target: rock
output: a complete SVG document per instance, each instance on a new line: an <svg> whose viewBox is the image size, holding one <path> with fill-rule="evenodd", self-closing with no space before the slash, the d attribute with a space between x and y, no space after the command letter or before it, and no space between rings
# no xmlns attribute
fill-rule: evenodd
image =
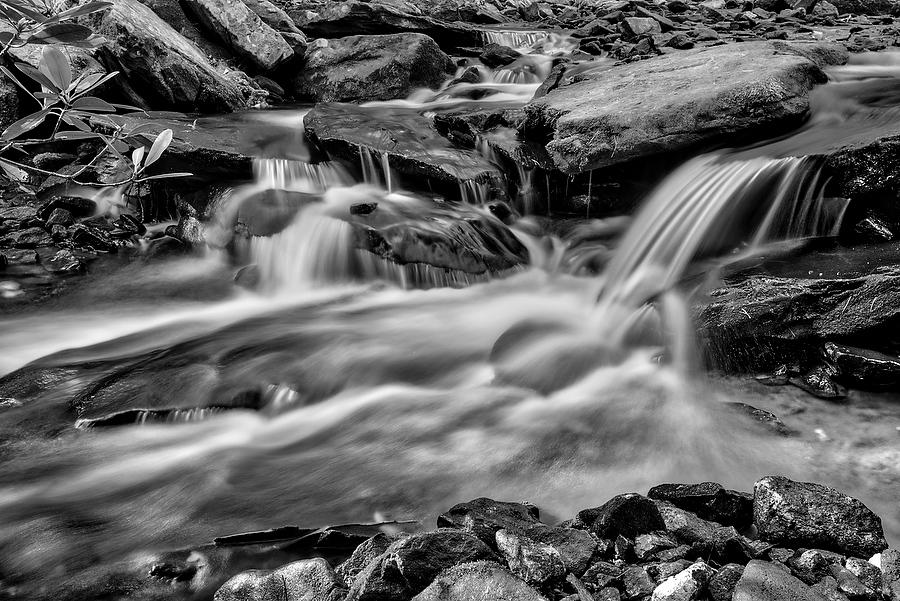
<svg viewBox="0 0 900 601"><path fill-rule="evenodd" d="M47 227L51 227L55 225L68 226L74 224L74 217L68 210L61 208L55 208L47 219L46 224Z"/></svg>
<svg viewBox="0 0 900 601"><path fill-rule="evenodd" d="M796 482L780 476L769 476L758 481L754 488L754 522L761 539L776 543L817 547L850 555L868 557L887 548L880 518L859 501L832 489L818 484Z"/></svg>
<svg viewBox="0 0 900 601"><path fill-rule="evenodd" d="M739 534L732 526L717 528L714 534L712 547L716 558L720 563L745 563L750 560L762 557L773 545L750 539Z"/></svg>
<svg viewBox="0 0 900 601"><path fill-rule="evenodd" d="M432 184L437 189L456 195L460 195L460 183L483 184L498 187L504 176L493 164L474 152L456 148L437 132L429 120L415 111L380 107L376 110L348 105L319 104L305 116L304 121L308 137L329 154L358 163L362 150L374 153L376 161L380 153L386 153L391 167L400 173Z"/></svg>
<svg viewBox="0 0 900 601"><path fill-rule="evenodd" d="M632 539L638 535L665 529L665 523L653 501L634 492L617 496L598 508L584 510L578 514L578 519L585 524L590 531L602 538L614 538L620 535Z"/></svg>
<svg viewBox="0 0 900 601"><path fill-rule="evenodd" d="M678 574L667 579L660 583L653 591L651 601L693 601L697 599L702 591L706 590L706 585L716 572L703 562L697 562Z"/></svg>
<svg viewBox="0 0 900 601"><path fill-rule="evenodd" d="M621 21L620 26L622 33L631 38L637 38L644 35L661 33L660 23L654 19L646 17L626 17Z"/></svg>
<svg viewBox="0 0 900 601"><path fill-rule="evenodd" d="M583 530L572 528L554 527L541 524L526 528L522 533L523 536L533 541L547 545L557 551L566 570L578 577L582 576L587 569L598 548L598 541L591 534Z"/></svg>
<svg viewBox="0 0 900 601"><path fill-rule="evenodd" d="M847 392L846 388L836 382L835 379L837 372L833 366L825 364L813 367L800 377L791 377L788 382L819 398L829 400L846 400Z"/></svg>
<svg viewBox="0 0 900 601"><path fill-rule="evenodd" d="M518 59L522 54L511 48L495 43L489 43L484 48L479 58L484 65L490 68L494 69L508 65Z"/></svg>
<svg viewBox="0 0 900 601"><path fill-rule="evenodd" d="M900 358L880 352L828 342L825 346L825 356L831 363L837 367L840 379L866 389L895 389L900 382Z"/></svg>
<svg viewBox="0 0 900 601"><path fill-rule="evenodd" d="M81 218L91 216L97 211L97 204L92 200L79 197L69 196L51 195L37 210L37 217L46 222L56 209L60 209L66 211L74 217Z"/></svg>
<svg viewBox="0 0 900 601"><path fill-rule="evenodd" d="M714 291L710 303L697 309L696 322L710 362L720 369L756 369L796 359L806 346L816 350L827 339L851 339L855 336L866 336L888 325L900 312L900 271L892 267L880 267L863 276L837 279L817 279L753 276L737 284Z"/></svg>
<svg viewBox="0 0 900 601"><path fill-rule="evenodd" d="M623 570L622 579L623 586L622 591L622 598L626 601L633 601L647 597L651 595L657 586L650 577L645 568L640 566L628 566Z"/></svg>
<svg viewBox="0 0 900 601"><path fill-rule="evenodd" d="M778 416L771 412L757 408L745 403L733 402L727 404L736 411L750 416L757 422L763 425L766 429L782 436L790 436L797 435L798 431L785 424ZM786 375L779 384L773 382L782 379L777 375L773 377L768 375L763 377L767 385L784 385L788 383L788 378ZM760 375L756 379L760 382Z"/></svg>
<svg viewBox="0 0 900 601"><path fill-rule="evenodd" d="M19 111L19 89L7 76L3 75L0 78L0 131L4 130L10 125L20 118Z"/></svg>
<svg viewBox="0 0 900 601"><path fill-rule="evenodd" d="M287 13L281 8L269 0L243 0L243 3L267 25L279 33L291 47L298 58L303 56L308 45L308 41L305 34L299 29Z"/></svg>
<svg viewBox="0 0 900 601"><path fill-rule="evenodd" d="M477 47L482 45L484 39L482 31L462 23L449 23L423 15L419 9L401 2L379 1L365 2L361 0L347 0L329 4L313 13L306 14L288 9L289 13L297 25L311 38L337 38L362 34L378 35L413 32L427 35L433 39L443 48L452 49Z"/></svg>
<svg viewBox="0 0 900 601"><path fill-rule="evenodd" d="M86 268L84 263L70 251L65 249L59 251L51 258L43 264L45 269L50 272L56 274L75 274L83 272Z"/></svg>
<svg viewBox="0 0 900 601"><path fill-rule="evenodd" d="M744 528L750 525L753 519L753 498L751 494L728 490L719 484L710 482L697 484L664 484L653 487L648 493L649 498L667 501L676 506L691 512L704 519L739 528Z"/></svg>
<svg viewBox="0 0 900 601"><path fill-rule="evenodd" d="M604 588L621 586L624 569L621 567L611 563L603 561L597 561L582 575L582 580L591 590L598 591Z"/></svg>
<svg viewBox="0 0 900 601"><path fill-rule="evenodd" d="M357 575L369 564L385 552L393 541L385 533L379 533L358 546L349 558L338 566L334 571L340 579L349 586Z"/></svg>
<svg viewBox="0 0 900 601"><path fill-rule="evenodd" d="M495 536L497 531L504 529L511 532L523 532L535 526L543 526L539 521L539 511L537 507L527 504L497 501L484 497L455 505L437 518L437 526L441 528L456 528L471 533L490 546L494 546L496 542Z"/></svg>
<svg viewBox="0 0 900 601"><path fill-rule="evenodd" d="M748 563L734 590L733 601L825 601L825 598L808 587L785 570L774 564L757 560Z"/></svg>
<svg viewBox="0 0 900 601"><path fill-rule="evenodd" d="M845 568L839 565L832 564L830 567L831 576L835 579L837 585L837 589L851 601L873 601L878 598L878 594L859 580L855 575Z"/></svg>
<svg viewBox="0 0 900 601"><path fill-rule="evenodd" d="M28 228L14 231L0 238L0 247L11 247L23 249L36 248L53 245L53 238L41 227L30 227Z"/></svg>
<svg viewBox="0 0 900 601"><path fill-rule="evenodd" d="M820 17L835 17L839 16L839 10L835 5L825 0L819 0L814 6L812 10L812 15Z"/></svg>
<svg viewBox="0 0 900 601"><path fill-rule="evenodd" d="M634 543L634 551L637 558L643 562L651 558L660 551L668 549L672 549L678 546L678 542L667 535L656 533L650 534L641 534L636 537Z"/></svg>
<svg viewBox="0 0 900 601"><path fill-rule="evenodd" d="M900 599L900 550L891 548L884 551L881 555L881 562L882 582L883 590L890 596L893 601Z"/></svg>
<svg viewBox="0 0 900 601"><path fill-rule="evenodd" d="M365 35L334 39L321 39L307 49L305 65L293 82L292 90L303 96L315 98L318 102L358 102L404 98L417 88L439 88L454 71L454 63L429 36L417 33L399 33L388 35Z"/></svg>
<svg viewBox="0 0 900 601"><path fill-rule="evenodd" d="M820 594L828 601L849 601L845 595L838 589L837 581L833 577L827 576L812 586L812 590Z"/></svg>
<svg viewBox="0 0 900 601"><path fill-rule="evenodd" d="M474 562L456 566L442 573L424 590L413 598L413 601L547 601L544 597L525 583L497 564L490 562Z"/></svg>
<svg viewBox="0 0 900 601"><path fill-rule="evenodd" d="M5 265L36 265L41 261L38 253L32 250L14 249L2 249L3 261Z"/></svg>
<svg viewBox="0 0 900 601"><path fill-rule="evenodd" d="M810 549L805 551L798 557L788 561L793 573L800 579L807 584L812 585L818 582L830 574L830 569L832 565L840 565L844 559L840 554L817 549Z"/></svg>
<svg viewBox="0 0 900 601"><path fill-rule="evenodd" d="M645 568L650 576L655 582L660 583L682 572L691 566L692 562L685 559L680 559L676 561L646 564Z"/></svg>
<svg viewBox="0 0 900 601"><path fill-rule="evenodd" d="M729 136L729 143L735 143L734 136L758 136L787 130L801 123L809 109L809 90L826 80L819 66L799 52L814 53L816 48L781 43L777 46L770 42L752 42L691 50L586 73L568 85L562 85L526 106L526 120L522 130L527 139L544 142L556 166L569 175L665 152L679 152ZM745 69L746 64L764 65L758 69Z"/></svg>
<svg viewBox="0 0 900 601"><path fill-rule="evenodd" d="M558 551L552 547L543 543L533 541L524 535L519 535L502 529L496 532L496 546L506 560L511 571L526 582L533 585L542 586L549 583L561 581L566 573L566 569Z"/></svg>
<svg viewBox="0 0 900 601"><path fill-rule="evenodd" d="M711 578L708 585L709 595L713 601L731 601L736 586L742 575L744 570L744 566L736 564L727 564L718 570L715 575Z"/></svg>
<svg viewBox="0 0 900 601"><path fill-rule="evenodd" d="M401 601L419 593L429 585L440 572L460 564L483 560L490 560L496 557L489 547L473 535L457 530L442 529L437 531L413 535L394 543L381 555L355 577L346 601Z"/></svg>
<svg viewBox="0 0 900 601"><path fill-rule="evenodd" d="M112 7L91 17L95 32L109 40L98 50L97 55L109 71L117 70L128 74L128 81L137 84L135 88L146 103L148 108L208 112L227 112L243 108L247 105L240 87L215 70L204 55L189 41L137 0L112 0Z"/></svg>
<svg viewBox="0 0 900 601"><path fill-rule="evenodd" d="M166 229L166 234L176 238L186 244L194 246L200 246L205 244L204 229L203 225L197 218L185 215L182 215L177 225Z"/></svg>
<svg viewBox="0 0 900 601"><path fill-rule="evenodd" d="M853 557L846 559L845 565L846 569L863 583L867 587L873 591L879 591L882 587L882 572L880 568L865 560Z"/></svg>
<svg viewBox="0 0 900 601"><path fill-rule="evenodd" d="M891 228L883 219L878 216L870 213L854 225L854 232L866 239L877 242L882 241L889 241L893 240L895 236Z"/></svg>
<svg viewBox="0 0 900 601"><path fill-rule="evenodd" d="M266 570L251 570L243 572L231 578L217 590L214 596L214 601L341 601L345 593L329 564L323 559L317 558L294 562L272 571Z"/></svg>
<svg viewBox="0 0 900 601"><path fill-rule="evenodd" d="M280 34L266 23L240 0L184 0L187 6L207 29L212 32L229 48L239 56L248 60L256 67L264 71L271 71L294 56L294 51Z"/></svg>
<svg viewBox="0 0 900 601"><path fill-rule="evenodd" d="M673 535L680 540L689 544L697 543L711 545L719 525L702 519L692 513L677 507L665 501L657 501L656 505L664 523L664 530Z"/></svg>

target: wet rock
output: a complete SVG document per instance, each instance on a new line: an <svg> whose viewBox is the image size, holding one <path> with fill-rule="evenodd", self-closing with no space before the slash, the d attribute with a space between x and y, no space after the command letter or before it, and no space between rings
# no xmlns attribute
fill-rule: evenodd
<svg viewBox="0 0 900 601"><path fill-rule="evenodd" d="M526 106L527 119L522 132L529 139L544 140L556 166L566 173L574 174L663 152L677 152L726 136L771 133L792 128L804 118L809 108L808 94L812 87L825 81L821 69L810 59L799 55L795 47L783 43L778 48L769 42L752 42L691 50L587 73L571 84L561 86ZM747 70L743 67L750 63L764 65L761 69Z"/></svg>
<svg viewBox="0 0 900 601"><path fill-rule="evenodd" d="M678 546L678 542L666 535L657 533L639 535L635 538L634 545L634 551L637 558L643 562L651 558L661 551L674 548Z"/></svg>
<svg viewBox="0 0 900 601"><path fill-rule="evenodd" d="M895 389L900 383L900 358L880 352L828 342L825 346L825 355L830 362L837 367L841 380L850 382L859 387L870 389Z"/></svg>
<svg viewBox="0 0 900 601"><path fill-rule="evenodd" d="M520 535L504 530L499 530L496 534L496 546L505 559L511 571L527 583L538 586L542 586L549 583L561 581L566 573L566 569L558 551L549 545L534 541L524 535Z"/></svg>
<svg viewBox="0 0 900 601"><path fill-rule="evenodd" d="M227 112L246 107L244 95L240 87L217 71L197 48L147 7L136 0L113 0L111 8L92 17L95 31L109 41L97 51L100 59L110 71L116 70L129 74L128 79L146 103L148 108L208 112Z"/></svg>
<svg viewBox="0 0 900 601"><path fill-rule="evenodd" d="M3 261L5 265L35 265L39 263L40 259L38 253L32 250L16 249L6 248L8 249L2 249Z"/></svg>
<svg viewBox="0 0 900 601"><path fill-rule="evenodd" d="M800 377L792 377L788 382L815 396L822 399L839 401L846 399L847 393L847 389L835 381L835 377L837 373L836 369L832 366L826 364L813 367Z"/></svg>
<svg viewBox="0 0 900 601"><path fill-rule="evenodd" d="M441 529L437 531L413 535L394 543L381 555L355 577L346 601L385 601L406 599L419 593L429 585L440 572L461 564L482 560L494 560L496 556L487 545L471 534L456 530Z"/></svg>
<svg viewBox="0 0 900 601"><path fill-rule="evenodd" d="M711 545L719 525L700 518L691 512L679 508L666 501L657 501L656 504L659 512L664 522L664 530L673 535L680 540L690 544L698 543L707 545Z"/></svg>
<svg viewBox="0 0 900 601"><path fill-rule="evenodd" d="M311 97L321 102L356 102L402 98L415 89L424 87L437 88L445 82L454 69L453 61L428 36L417 33L402 33L387 35L370 35L318 40L307 49L305 65L292 85L292 90L304 97Z"/></svg>
<svg viewBox="0 0 900 601"><path fill-rule="evenodd" d="M656 585L650 577L645 568L641 566L628 566L623 570L622 579L622 598L626 601L633 601L651 596L656 587Z"/></svg>
<svg viewBox="0 0 900 601"><path fill-rule="evenodd" d="M750 416L757 422L765 426L766 429L783 436L790 436L797 435L798 431L786 425L778 416L771 412L757 408L745 403L732 402L727 404L736 411ZM771 385L782 385L787 384L789 378L785 377L780 384L768 384Z"/></svg>
<svg viewBox="0 0 900 601"><path fill-rule="evenodd" d="M776 564L755 560L749 562L735 588L732 601L824 601L824 598Z"/></svg>
<svg viewBox="0 0 900 601"><path fill-rule="evenodd" d="M851 339L889 326L900 311L900 271L892 267L881 267L864 276L844 279L806 279L753 276L735 285L712 292L712 302L697 309L696 319L710 362L722 369L753 369L796 358L806 345L816 348L827 339Z"/></svg>
<svg viewBox="0 0 900 601"><path fill-rule="evenodd" d="M726 489L719 484L710 482L695 484L664 484L653 487L648 493L648 498L666 501L676 506L691 512L704 519L741 528L749 526L753 519L753 498L751 494Z"/></svg>
<svg viewBox="0 0 900 601"><path fill-rule="evenodd" d="M484 48L479 58L484 65L490 68L494 69L505 66L513 62L521 56L521 53L511 48L495 43L489 43Z"/></svg>
<svg viewBox="0 0 900 601"><path fill-rule="evenodd" d="M51 227L55 225L68 226L74 224L74 217L68 210L60 208L55 208L45 222L47 227Z"/></svg>
<svg viewBox="0 0 900 601"><path fill-rule="evenodd" d="M297 561L273 571L261 570L252 570L240 573L229 580L214 594L214 601L286 601L290 600L327 601L341 601L345 593L329 564L322 558Z"/></svg>
<svg viewBox="0 0 900 601"><path fill-rule="evenodd" d="M710 580L708 586L709 595L713 601L731 601L736 586L742 575L744 570L744 566L732 563L722 566Z"/></svg>
<svg viewBox="0 0 900 601"><path fill-rule="evenodd" d="M546 601L545 597L496 563L488 562L474 562L456 566L442 573L424 590L413 598L414 601Z"/></svg>
<svg viewBox="0 0 900 601"><path fill-rule="evenodd" d="M653 591L651 601L693 601L699 597L702 592L706 590L707 584L716 571L702 562L697 562L681 572L661 582Z"/></svg>
<svg viewBox="0 0 900 601"><path fill-rule="evenodd" d="M876 241L890 241L894 239L894 234L890 226L882 219L875 215L868 215L854 225L854 232L869 240Z"/></svg>
<svg viewBox="0 0 900 601"><path fill-rule="evenodd" d="M37 210L37 216L41 219L48 220L55 210L59 209L67 211L74 217L78 218L91 216L95 213L97 208L96 203L92 200L79 197L69 196L51 195Z"/></svg>
<svg viewBox="0 0 900 601"><path fill-rule="evenodd" d="M880 518L859 501L832 489L818 484L796 482L780 476L769 476L758 481L754 488L754 523L762 540L794 546L811 546L855 556L868 557L887 548Z"/></svg>
<svg viewBox="0 0 900 601"><path fill-rule="evenodd" d="M533 541L547 545L555 550L559 555L566 570L578 577L584 574L588 567L598 548L598 543L596 538L586 531L573 528L554 527L541 524L527 528L522 532L523 536Z"/></svg>
<svg viewBox="0 0 900 601"><path fill-rule="evenodd" d="M207 29L215 33L224 44L238 55L250 61L255 67L264 71L269 71L294 57L294 51L280 34L266 23L240 0L184 0L187 6Z"/></svg>
<svg viewBox="0 0 900 601"><path fill-rule="evenodd" d="M365 569L365 567L385 552L392 543L392 539L383 533L379 533L358 546L353 552L350 558L338 565L335 571L337 577L343 581L348 587L359 573Z"/></svg>
<svg viewBox="0 0 900 601"><path fill-rule="evenodd" d="M0 247L11 247L23 249L29 249L53 245L53 239L42 227L30 227L28 228L14 231L0 238Z"/></svg>
<svg viewBox="0 0 900 601"><path fill-rule="evenodd" d="M436 186L444 185L448 193L455 192L458 196L460 182L495 185L504 178L495 166L476 153L454 147L436 130L428 119L414 111L380 108L376 111L351 105L319 104L304 117L307 134L311 140L330 154L358 163L362 151L374 153L376 162L380 153L385 153L391 167L400 173L421 180L430 181Z"/></svg>
<svg viewBox="0 0 900 601"><path fill-rule="evenodd" d="M204 229L202 223L195 217L183 215L180 219L177 225L167 228L166 234L175 238L186 244L194 246L199 246L205 244Z"/></svg>
<svg viewBox="0 0 900 601"><path fill-rule="evenodd" d="M280 34L294 51L296 57L302 57L308 44L306 36L283 9L269 0L243 0L243 3L267 25Z"/></svg>
<svg viewBox="0 0 900 601"><path fill-rule="evenodd" d="M614 538L620 535L632 539L638 535L665 529L665 524L656 505L653 501L635 493L630 493L617 496L598 508L584 510L578 514L578 520L586 525L589 530L601 538Z"/></svg>
<svg viewBox="0 0 900 601"><path fill-rule="evenodd" d="M351 205L349 210L351 215L367 215L373 213L377 208L377 203L371 202L373 203L359 203Z"/></svg>
<svg viewBox="0 0 900 601"><path fill-rule="evenodd" d="M47 271L56 274L63 274L67 275L81 273L87 268L84 263L70 251L65 249L59 251L51 258L43 263L44 267Z"/></svg>
<svg viewBox="0 0 900 601"><path fill-rule="evenodd" d="M484 497L455 505L437 518L437 526L441 528L456 528L471 533L487 544L494 546L496 532L502 529L512 532L522 532L536 526L540 525L538 508L530 504L496 501Z"/></svg>

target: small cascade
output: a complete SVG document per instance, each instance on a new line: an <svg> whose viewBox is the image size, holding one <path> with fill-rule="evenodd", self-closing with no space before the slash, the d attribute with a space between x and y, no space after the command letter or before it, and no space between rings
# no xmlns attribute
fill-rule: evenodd
<svg viewBox="0 0 900 601"><path fill-rule="evenodd" d="M349 181L349 177L345 170L335 163L325 162L315 164L297 160L285 159L256 159L253 165L254 179L257 184L268 189L297 191L318 194L324 193L329 187L345 184Z"/></svg>
<svg viewBox="0 0 900 601"><path fill-rule="evenodd" d="M577 46L577 42L569 35L559 32L540 30L493 29L485 29L481 34L485 44L493 43L512 48L524 53L535 54L557 55L572 52Z"/></svg>
<svg viewBox="0 0 900 601"><path fill-rule="evenodd" d="M486 183L467 180L459 182L460 196L462 201L469 204L480 205L487 203L490 199L490 186Z"/></svg>
<svg viewBox="0 0 900 601"><path fill-rule="evenodd" d="M375 186L383 187L390 192L394 192L395 181L395 177L389 161L389 154L386 152L378 152L378 159L376 164L375 154L373 150L367 147L360 146L359 151L363 182Z"/></svg>
<svg viewBox="0 0 900 601"><path fill-rule="evenodd" d="M672 288L683 276L690 262L703 253L722 253L742 242L748 242L753 249L765 243L783 239L836 235L846 206L842 201L837 207L823 198L818 166L812 159L791 157L778 159L762 158L734 161L715 155L706 155L690 161L665 180L650 197L624 237L606 271L600 302L627 307L638 307L661 292Z"/></svg>

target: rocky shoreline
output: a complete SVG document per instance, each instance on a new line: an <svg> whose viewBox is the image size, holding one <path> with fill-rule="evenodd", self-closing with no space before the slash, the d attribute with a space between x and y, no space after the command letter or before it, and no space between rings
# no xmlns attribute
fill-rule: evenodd
<svg viewBox="0 0 900 601"><path fill-rule="evenodd" d="M646 494L622 494L556 525L531 504L480 498L453 506L437 518L435 531L399 522L306 529L293 526L223 537L210 545L109 566L99 582L82 582L57 598L67 599L128 596L143 599L213 598L217 601L489 601L595 601L896 601L900 595L900 551L888 547L879 518L857 499L821 485L792 481L779 475L757 480L752 493L733 491L714 483L657 485Z"/></svg>

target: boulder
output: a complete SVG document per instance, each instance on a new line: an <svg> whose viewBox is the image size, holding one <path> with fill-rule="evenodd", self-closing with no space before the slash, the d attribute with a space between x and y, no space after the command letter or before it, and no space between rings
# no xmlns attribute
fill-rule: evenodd
<svg viewBox="0 0 900 601"><path fill-rule="evenodd" d="M307 49L305 64L292 84L291 90L303 97L313 98L320 102L359 102L404 98L417 88L439 88L455 69L452 61L430 37L417 33L399 33L387 35L364 35L333 39L319 39Z"/></svg>
<svg viewBox="0 0 900 601"><path fill-rule="evenodd" d="M780 476L769 476L758 481L754 488L754 523L762 540L793 546L817 547L859 557L868 557L887 548L880 518L858 500L819 484L796 482Z"/></svg>
<svg viewBox="0 0 900 601"><path fill-rule="evenodd" d="M695 484L663 484L653 487L648 493L649 498L667 501L681 508L694 513L701 518L740 528L750 526L753 518L753 498L751 494L728 490L719 484L710 482Z"/></svg>
<svg viewBox="0 0 900 601"><path fill-rule="evenodd" d="M678 547L678 542L668 535L659 533L640 534L635 538L634 547L634 551L637 558L643 562L655 556L658 552Z"/></svg>
<svg viewBox="0 0 900 601"><path fill-rule="evenodd" d="M581 578L584 583L593 590L599 590L609 587L620 587L622 583L624 568L609 562L603 561L598 561L591 565Z"/></svg>
<svg viewBox="0 0 900 601"><path fill-rule="evenodd" d="M732 601L828 601L823 596L811 589L784 569L775 564L757 560L749 562L735 588Z"/></svg>
<svg viewBox="0 0 900 601"><path fill-rule="evenodd" d="M379 533L361 544L355 549L350 557L336 568L335 571L338 577L349 586L358 574L365 569L365 567L385 552L393 541L385 533Z"/></svg>
<svg viewBox="0 0 900 601"><path fill-rule="evenodd" d="M497 501L483 497L455 505L437 518L437 527L442 528L457 528L471 533L487 544L494 546L496 532L502 529L512 532L520 532L535 526L541 525L539 518L539 509L533 505L520 503Z"/></svg>
<svg viewBox="0 0 900 601"><path fill-rule="evenodd" d="M626 601L634 601L648 597L652 594L656 587L656 585L644 567L636 565L632 565L624 568L622 575L622 598Z"/></svg>
<svg viewBox="0 0 900 601"><path fill-rule="evenodd" d="M205 112L228 112L246 107L245 96L240 86L218 72L196 46L176 31L146 6L135 0L112 0L112 7L91 17L94 30L109 41L97 50L97 55L109 71L120 71L134 90L145 100L148 108Z"/></svg>
<svg viewBox="0 0 900 601"><path fill-rule="evenodd" d="M599 508L584 510L579 513L577 519L586 524L590 531L602 538L614 538L620 535L632 539L637 535L665 529L665 523L656 505L652 500L635 493L629 493L616 496Z"/></svg>
<svg viewBox="0 0 900 601"><path fill-rule="evenodd" d="M496 544L512 572L529 584L540 586L561 581L566 573L566 569L559 553L556 549L549 545L532 540L525 535L521 535L501 529L496 534Z"/></svg>
<svg viewBox="0 0 900 601"><path fill-rule="evenodd" d="M651 601L694 601L704 592L711 577L715 574L715 570L702 562L697 562L686 569L660 583L653 591Z"/></svg>
<svg viewBox="0 0 900 601"><path fill-rule="evenodd" d="M737 564L726 564L718 570L708 583L708 590L712 601L731 601L736 586L742 575L744 570L744 566Z"/></svg>
<svg viewBox="0 0 900 601"><path fill-rule="evenodd" d="M539 543L545 544L557 551L566 570L579 577L586 571L598 548L598 540L588 532L574 528L556 527L541 524L531 526L522 531L522 536Z"/></svg>
<svg viewBox="0 0 900 601"><path fill-rule="evenodd" d="M266 23L241 0L184 0L187 6L207 29L212 32L229 48L239 56L247 60L262 71L270 71L294 57L294 51L281 35Z"/></svg>
<svg viewBox="0 0 900 601"><path fill-rule="evenodd" d="M497 557L485 544L473 535L457 530L442 529L432 532L417 534L393 543L384 553L373 561L355 577L346 601L401 601L418 594L430 584L440 572L460 564L484 560L492 560Z"/></svg>
<svg viewBox="0 0 900 601"><path fill-rule="evenodd" d="M243 0L243 3L267 25L279 33L293 49L296 56L302 57L308 44L306 36L283 9L270 0Z"/></svg>
<svg viewBox="0 0 900 601"><path fill-rule="evenodd" d="M657 501L656 505L664 524L664 530L685 543L692 544L698 543L704 545L711 546L715 537L716 530L720 528L718 524L703 519L690 512L677 507L666 501Z"/></svg>
<svg viewBox="0 0 900 601"><path fill-rule="evenodd" d="M332 569L324 559L317 558L298 561L274 570L249 570L236 575L223 584L214 594L214 601L341 601L346 594Z"/></svg>
<svg viewBox="0 0 900 601"><path fill-rule="evenodd" d="M867 560L851 557L846 559L845 565L846 569L863 583L867 587L873 591L879 591L882 587L882 582L883 578L881 569Z"/></svg>
<svg viewBox="0 0 900 601"><path fill-rule="evenodd" d="M500 186L504 177L498 168L475 152L456 148L438 133L429 119L414 111L403 109L370 108L339 104L319 104L305 116L304 122L309 139L330 155L343 158L357 164L364 153L374 153L374 159L377 163L381 154L386 155L391 168L403 175L432 184L434 188L456 196L461 194L460 184Z"/></svg>
<svg viewBox="0 0 900 601"><path fill-rule="evenodd" d="M824 74L815 61L801 55L801 49L809 56L814 49L767 42L751 42L691 50L587 72L567 85L561 85L528 105L523 132L526 138L545 142L556 167L570 175L661 153L681 152L726 138L733 144L736 136L760 137L785 131L801 123L809 109L809 92L815 85L826 82Z"/></svg>
<svg viewBox="0 0 900 601"><path fill-rule="evenodd" d="M413 601L546 601L545 597L496 563L488 562L474 562L456 566L442 573L424 590L413 598Z"/></svg>
<svg viewBox="0 0 900 601"><path fill-rule="evenodd" d="M826 357L838 370L838 375L842 380L862 388L873 389L896 389L900 382L900 357L866 349L827 342L824 348Z"/></svg>

